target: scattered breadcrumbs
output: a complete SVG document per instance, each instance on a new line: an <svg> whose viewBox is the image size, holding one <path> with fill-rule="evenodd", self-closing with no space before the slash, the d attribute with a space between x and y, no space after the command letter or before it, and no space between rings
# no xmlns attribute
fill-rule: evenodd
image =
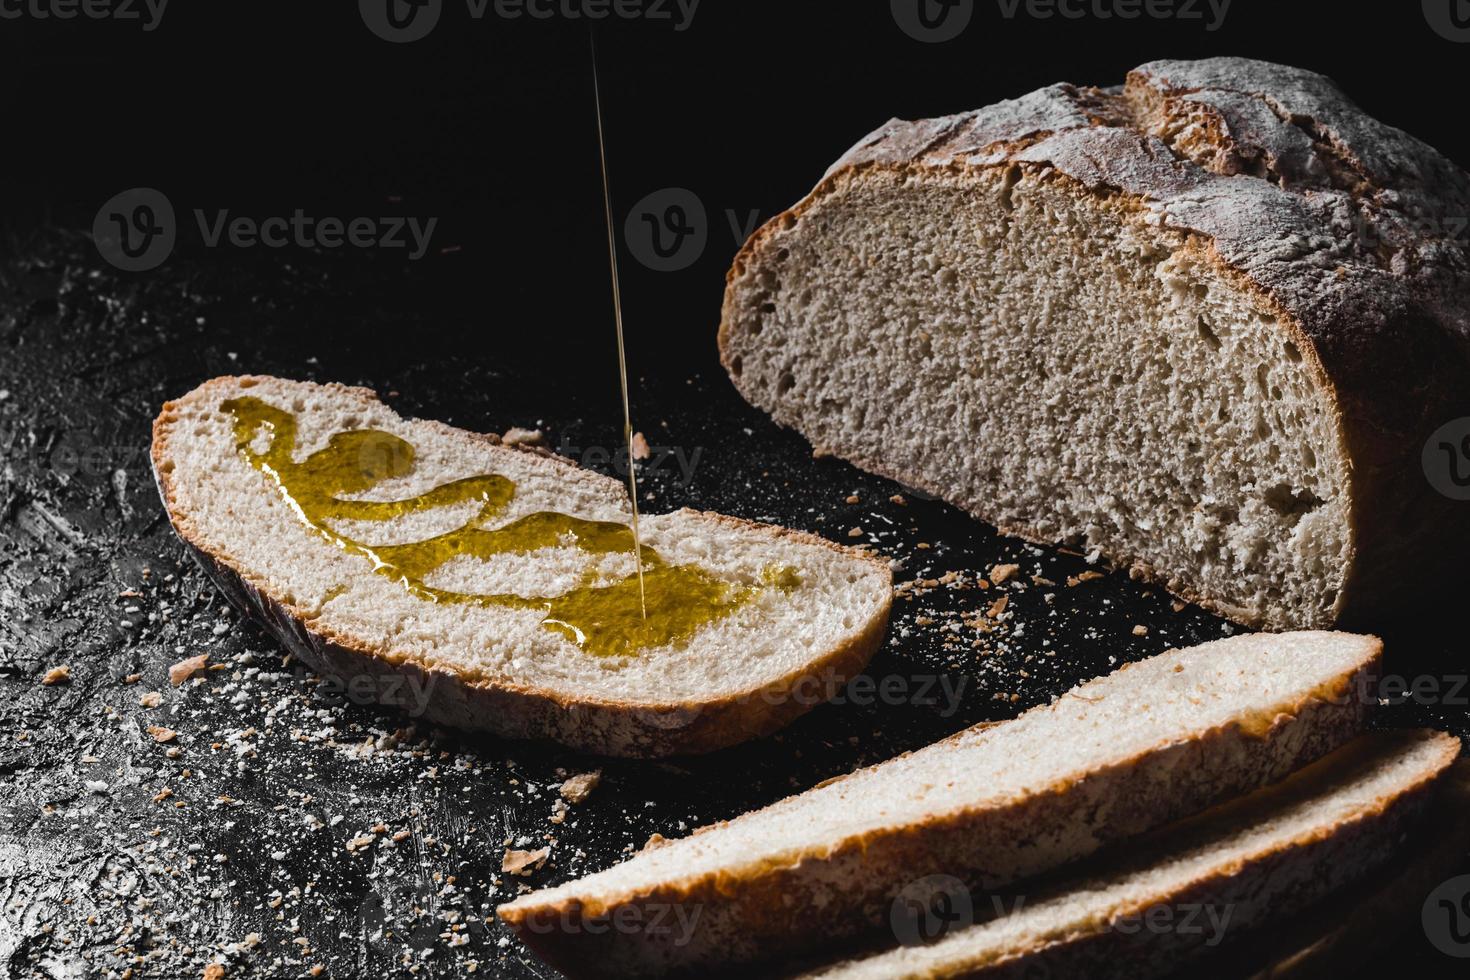
<svg viewBox="0 0 1470 980"><path fill-rule="evenodd" d="M1132 631L1133 635L1142 637L1148 635L1149 630L1145 625L1139 624L1133 626Z"/></svg>
<svg viewBox="0 0 1470 980"><path fill-rule="evenodd" d="M845 497L845 502L850 505L855 505L860 503L860 498L856 493Z"/></svg>
<svg viewBox="0 0 1470 980"><path fill-rule="evenodd" d="M542 443L544 436L541 430L512 427L502 435L502 443L509 446L538 445Z"/></svg>
<svg viewBox="0 0 1470 980"><path fill-rule="evenodd" d="M219 963L211 963L205 966L202 976L202 980L222 980L226 975L225 966Z"/></svg>
<svg viewBox="0 0 1470 980"><path fill-rule="evenodd" d="M631 438L631 450L632 458L636 460L646 460L652 457L651 451L644 435L640 432L634 432Z"/></svg>
<svg viewBox="0 0 1470 980"><path fill-rule="evenodd" d="M507 849L503 855L502 864L502 871L513 875L528 876L543 865L549 856L549 848L544 847L533 851Z"/></svg>
<svg viewBox="0 0 1470 980"><path fill-rule="evenodd" d="M853 527L848 532L848 537L853 538L861 537L864 533L861 527Z"/></svg>
<svg viewBox="0 0 1470 980"><path fill-rule="evenodd" d="M1068 587L1074 587L1083 582L1099 579L1104 577L1102 573L1088 570L1083 572L1076 576L1070 576L1066 579Z"/></svg>
<svg viewBox="0 0 1470 980"><path fill-rule="evenodd" d="M148 691L141 695L139 699L140 706L147 708L153 708L158 706L161 702L161 694L156 691Z"/></svg>
<svg viewBox="0 0 1470 980"><path fill-rule="evenodd" d="M987 615L992 619L997 618L1004 612L1008 604L1009 597L1003 594L991 605L987 611Z"/></svg>
<svg viewBox="0 0 1470 980"><path fill-rule="evenodd" d="M149 725L146 730L156 743L166 743L174 740L177 734L175 730L166 727L154 725Z"/></svg>
<svg viewBox="0 0 1470 980"><path fill-rule="evenodd" d="M903 506L907 504L906 498L900 494L894 494L889 499L891 503L899 506Z"/></svg>
<svg viewBox="0 0 1470 980"><path fill-rule="evenodd" d="M171 685L177 687L199 670L203 669L208 658L208 654L202 654L180 661L169 667L169 678Z"/></svg>
<svg viewBox="0 0 1470 980"><path fill-rule="evenodd" d="M47 686L52 686L65 683L69 683L71 679L70 669L69 665L61 665L50 669L43 676L41 680L42 685Z"/></svg>
<svg viewBox="0 0 1470 980"><path fill-rule="evenodd" d="M1020 568L1018 564L997 564L992 566L988 574L989 580L996 585L1000 585L1019 574Z"/></svg>
<svg viewBox="0 0 1470 980"><path fill-rule="evenodd" d="M571 803L578 804L586 800L601 781L601 771L593 771L572 776L560 785L560 795Z"/></svg>

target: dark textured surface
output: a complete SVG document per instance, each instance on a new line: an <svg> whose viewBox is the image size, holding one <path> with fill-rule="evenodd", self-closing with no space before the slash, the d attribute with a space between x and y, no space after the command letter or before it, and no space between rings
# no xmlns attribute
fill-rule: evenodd
<svg viewBox="0 0 1470 980"><path fill-rule="evenodd" d="M871 668L909 690L893 704L845 703L821 707L779 736L709 757L658 764L598 761L554 748L459 736L326 691L224 603L172 536L153 489L146 458L148 426L161 402L218 373L255 372L371 385L399 410L488 431L541 425L550 444L606 472L618 430L610 357L502 359L482 308L442 286L456 277L452 251L409 269L363 256L180 256L146 278L111 271L81 235L53 231L24 242L0 271L0 780L0 961L13 977L199 976L206 961L226 962L230 975L371 977L459 975L476 961L483 976L552 976L487 917L516 890L607 866L655 832L673 836L983 720L1009 717L1121 662L1224 634L1222 622L1113 575L1067 587L1086 561L1008 541L934 501L888 502L898 487L824 459L744 405L714 366L712 323L687 326L708 341L710 374L639 378L634 419L656 451L643 476L650 511L686 505L788 524L850 543L849 530L899 562L898 583L960 573L959 581L896 602L892 637ZM1459 638L1392 638L1389 671L1438 683L1458 704L1406 702L1383 709L1382 724L1430 724L1470 733L1460 682L1470 658ZM1007 586L1009 618L985 633L973 626L1000 591L964 587L1000 560L1058 583ZM604 781L558 825L549 821L562 777L598 768ZM526 880L499 872L507 839L520 849L551 845L548 865ZM1396 948L1391 964L1425 973L1447 964L1414 933ZM211 669L176 689L167 679L170 664L206 652ZM42 686L43 674L69 664L71 683ZM155 743L148 726L176 729L175 741ZM961 694L952 713L940 677ZM144 692L161 692L157 707L142 706Z"/></svg>

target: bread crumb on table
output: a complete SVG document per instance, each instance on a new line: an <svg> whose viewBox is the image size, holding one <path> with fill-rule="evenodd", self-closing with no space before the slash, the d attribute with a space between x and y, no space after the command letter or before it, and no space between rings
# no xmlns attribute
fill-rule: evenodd
<svg viewBox="0 0 1470 980"><path fill-rule="evenodd" d="M156 691L149 691L142 694L139 699L140 706L146 708L152 708L156 707L161 703L162 697L160 693Z"/></svg>
<svg viewBox="0 0 1470 980"><path fill-rule="evenodd" d="M175 730L163 726L149 725L146 730L156 743L166 743L172 741L176 738L177 734Z"/></svg>
<svg viewBox="0 0 1470 980"><path fill-rule="evenodd" d="M988 573L989 580L996 585L1000 585L1016 576L1020 570L1019 565L1009 563L993 565Z"/></svg>
<svg viewBox="0 0 1470 980"><path fill-rule="evenodd" d="M505 432L501 438L503 444L509 446L519 446L540 445L544 439L544 435L541 430L512 427Z"/></svg>
<svg viewBox="0 0 1470 980"><path fill-rule="evenodd" d="M591 793L599 784L601 780L601 771L592 771L572 776L565 780L560 787L560 795L568 801L575 804L585 801Z"/></svg>
<svg viewBox="0 0 1470 980"><path fill-rule="evenodd" d="M549 856L549 847L543 847L533 851L510 849L505 850L502 860L502 871L515 875L528 876L543 865Z"/></svg>
<svg viewBox="0 0 1470 980"><path fill-rule="evenodd" d="M633 459L641 461L650 459L652 454L650 447L644 435L640 432L634 432L631 437L631 454Z"/></svg>
<svg viewBox="0 0 1470 980"><path fill-rule="evenodd" d="M65 683L70 683L71 677L69 665L61 665L49 669L43 676L40 683L45 686L52 686Z"/></svg>
<svg viewBox="0 0 1470 980"><path fill-rule="evenodd" d="M1140 624L1133 626L1132 631L1133 635L1142 637L1148 635L1149 630L1147 626Z"/></svg>
<svg viewBox="0 0 1470 980"><path fill-rule="evenodd" d="M182 660L170 666L169 671L169 679L171 684L176 687L180 685L198 671L204 668L208 657L207 653Z"/></svg>

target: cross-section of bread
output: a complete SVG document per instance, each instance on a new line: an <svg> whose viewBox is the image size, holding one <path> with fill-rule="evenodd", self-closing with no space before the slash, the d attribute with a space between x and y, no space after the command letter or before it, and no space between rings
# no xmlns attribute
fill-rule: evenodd
<svg viewBox="0 0 1470 980"><path fill-rule="evenodd" d="M729 270L719 339L722 361L745 398L831 453L945 499L1013 535L1080 547L1237 621L1278 630L1369 622L1454 581L1448 570L1470 545L1470 508L1452 497L1464 483L1455 443L1429 444L1437 428L1470 413L1470 235L1470 176L1428 146L1363 114L1323 76L1279 65L1228 58L1147 63L1108 90L1059 84L974 112L918 122L891 121L848 151L805 199L755 232Z"/></svg>
<svg viewBox="0 0 1470 980"><path fill-rule="evenodd" d="M1212 810L1128 848L1077 877L1050 884L1035 895L1010 896L1011 911L981 924L960 928L927 945L918 943L843 962L802 976L815 980L894 980L1023 977L1145 978L1163 976L1195 955L1282 921L1393 860L1404 834L1413 827L1460 750L1459 740L1449 735L1422 731L1369 734L1276 786Z"/></svg>
<svg viewBox="0 0 1470 980"><path fill-rule="evenodd" d="M891 599L891 574L883 562L808 534L687 510L643 519L643 586L637 573L624 486L552 455L499 445L499 440L433 422L402 419L365 390L258 377L220 377L165 405L155 424L151 457L173 527L235 602L252 612L306 664L344 684L348 696L390 702L437 722L515 737L543 737L606 755L648 756L703 752L771 732L831 694L864 666L883 638Z"/></svg>
<svg viewBox="0 0 1470 980"><path fill-rule="evenodd" d="M656 974L798 953L886 921L890 905L908 883L929 875L953 875L970 887L992 887L1033 875L1283 777L1356 736L1365 720L1381 645L1372 637L1310 632L1241 636L1159 655L1080 686L1053 703L1001 724L975 727L925 749L860 771L756 811L647 850L611 869L501 905L498 915L541 954L572 975Z"/></svg>

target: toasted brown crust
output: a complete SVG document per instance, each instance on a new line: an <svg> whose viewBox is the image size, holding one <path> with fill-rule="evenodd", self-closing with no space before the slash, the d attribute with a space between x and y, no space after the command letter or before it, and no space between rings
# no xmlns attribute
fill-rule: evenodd
<svg viewBox="0 0 1470 980"><path fill-rule="evenodd" d="M176 533L229 599L255 618L292 653L318 673L342 680L365 679L379 702L408 707L398 695L409 679L428 695L417 707L433 722L515 738L547 738L583 751L613 756L650 757L704 753L774 732L832 695L865 667L886 636L889 603L855 637L830 649L801 668L767 684L708 700L650 700L641 702L569 694L531 684L519 684L496 678L475 678L427 666L402 653L374 650L356 638L328 630L310 612L274 594L269 581L242 570L228 556L211 553L175 500L168 441L179 403L167 402L154 422L151 457L159 492ZM750 522L724 515L705 514L720 523L774 538L787 538L862 559L890 574L886 565L874 557L805 532ZM333 384L322 386L372 405L380 403L374 391ZM561 457L532 448L504 447L557 461L573 472L600 479ZM203 383L195 392L237 383L242 379L223 377ZM454 430L471 437L499 440L494 437Z"/></svg>
<svg viewBox="0 0 1470 980"><path fill-rule="evenodd" d="M815 943L852 935L883 920L899 884L934 874L954 875L989 888L1036 873L1082 854L1048 855L1048 842L1083 829L1096 845L1142 832L1272 782L1340 746L1363 729L1368 701L1358 695L1378 668L1374 661L1336 687L1303 697L1268 720L1249 719L1201 732L1188 742L1159 745L1079 781L1042 787L999 808L950 810L919 824L889 827L835 841L818 851L786 855L778 866L672 880L640 893L560 897L550 900L533 893L498 908L498 916L542 956L572 976L594 976L675 972L808 952ZM673 907L697 913L696 928L689 935L655 932L652 923L664 922ZM605 928L621 919L625 928Z"/></svg>
<svg viewBox="0 0 1470 980"><path fill-rule="evenodd" d="M1423 472L1420 449L1439 425L1470 414L1470 390L1463 382L1470 359L1470 250L1458 225L1470 211L1470 176L1428 146L1361 113L1324 76L1246 59L1222 58L1196 62L1155 62L1132 71L1122 91L1057 85L975 112L919 122L891 121L849 151L806 198L756 231L731 264L719 337L722 361L739 388L729 355L736 324L733 284L749 265L764 261L768 241L836 188L873 168L903 172L1014 170L1146 213L1155 224L1191 236L1190 248L1274 313L1334 408L1342 454L1348 465L1351 560L1330 621L1268 623L1224 596L1202 595L1165 580L1136 555L1108 556L1139 576L1246 625L1298 628L1369 624L1407 609L1422 610L1426 595L1449 587L1447 571L1470 544L1470 509L1436 491ZM854 459L855 464L944 497L947 489L923 486L916 474L886 472L880 460ZM1033 528L1001 525L1001 530L1031 540L1050 541Z"/></svg>

